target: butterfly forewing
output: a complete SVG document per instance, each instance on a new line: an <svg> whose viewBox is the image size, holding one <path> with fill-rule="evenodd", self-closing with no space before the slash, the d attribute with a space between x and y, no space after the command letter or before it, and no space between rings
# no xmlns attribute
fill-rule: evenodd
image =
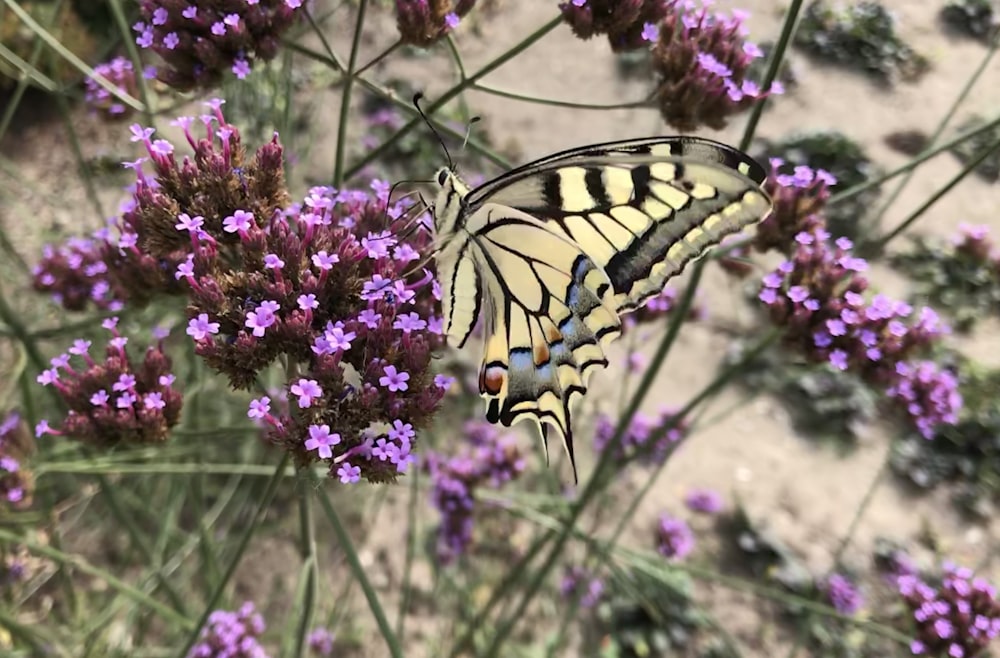
<svg viewBox="0 0 1000 658"><path fill-rule="evenodd" d="M587 379L597 367L607 365L603 348L620 333L619 313L631 311L662 290L665 282L723 238L764 217L770 211L770 201L760 187L766 173L744 153L708 140L684 137L635 140L584 147L554 155L513 170L465 194L460 204L445 203L453 216L443 218L439 225L458 226L452 242L438 257L443 280L446 328L453 339L467 337L480 311L485 314L485 353L480 375L480 390L488 402L487 419L507 425L526 417L551 426L562 436L568 455L573 459L571 407L587 390Z"/></svg>

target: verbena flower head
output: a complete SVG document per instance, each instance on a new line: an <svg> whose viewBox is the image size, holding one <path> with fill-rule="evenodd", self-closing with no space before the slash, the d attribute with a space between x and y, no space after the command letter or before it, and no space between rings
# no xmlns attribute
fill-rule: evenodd
<svg viewBox="0 0 1000 658"><path fill-rule="evenodd" d="M692 511L705 514L716 514L722 511L726 507L722 497L717 491L710 489L691 489L685 497L684 501L687 507Z"/></svg>
<svg viewBox="0 0 1000 658"><path fill-rule="evenodd" d="M265 631L265 623L261 615L255 611L253 603L245 602L237 612L218 610L211 613L207 620L207 624L201 631L198 641L187 654L188 658L269 658L269 655L260 644L258 639Z"/></svg>
<svg viewBox="0 0 1000 658"><path fill-rule="evenodd" d="M664 513L660 517L657 524L655 534L657 550L660 554L672 561L680 561L694 550L695 542L694 535L687 523L683 520Z"/></svg>
<svg viewBox="0 0 1000 658"><path fill-rule="evenodd" d="M91 356L91 341L77 338L67 352L51 360L51 367L37 376L40 384L53 387L68 409L66 417L57 429L44 420L36 428L36 436L47 434L66 435L97 446L110 447L126 444L161 443L168 438L170 429L179 422L183 396L174 388L175 376L170 372L171 360L163 350L162 341L148 348L141 362L134 361L126 349L128 338L119 334L116 317L103 322L112 335L105 349L103 359Z"/></svg>
<svg viewBox="0 0 1000 658"><path fill-rule="evenodd" d="M963 399L959 391L959 382L955 374L931 361L899 363L895 366L899 378L886 390L888 396L899 401L912 424L925 439L934 439L937 428L943 425L955 425L959 420L958 416L963 404Z"/></svg>
<svg viewBox="0 0 1000 658"><path fill-rule="evenodd" d="M606 34L614 52L621 52L648 47L667 11L665 3L661 0L569 0L558 5L565 20L570 26L576 36L582 39L589 39L597 35Z"/></svg>
<svg viewBox="0 0 1000 658"><path fill-rule="evenodd" d="M585 609L592 608L600 602L605 590L603 579L595 575L583 566L574 565L565 567L560 586L560 592L564 599L577 601L579 606Z"/></svg>
<svg viewBox="0 0 1000 658"><path fill-rule="evenodd" d="M952 239L956 255L960 255L980 264L989 263L993 265L995 269L1000 270L1000 253L995 246L993 241L989 234L989 227L985 225L971 225L963 222L959 227L959 233Z"/></svg>
<svg viewBox="0 0 1000 658"><path fill-rule="evenodd" d="M633 312L622 317L623 326L626 332L639 324L661 321L666 317L672 316L677 307L679 294L676 288L667 286L658 294L648 299L644 305ZM686 319L692 321L700 321L707 318L707 309L695 299L689 307Z"/></svg>
<svg viewBox="0 0 1000 658"><path fill-rule="evenodd" d="M117 311L121 309L127 292L110 272L104 258L105 251L108 246L106 239L107 231L103 229L90 238L73 237L60 245L47 245L43 247L41 259L33 270L33 285L36 291L50 294L55 302L70 311L82 311L91 306L101 310Z"/></svg>
<svg viewBox="0 0 1000 658"><path fill-rule="evenodd" d="M457 28L462 18L471 11L475 4L475 0L395 0L397 25L402 43L422 47L428 47Z"/></svg>
<svg viewBox="0 0 1000 658"><path fill-rule="evenodd" d="M16 412L11 412L0 418L0 509L7 507L14 509L27 508L31 503L34 479L26 458L34 452L34 443L24 423Z"/></svg>
<svg viewBox="0 0 1000 658"><path fill-rule="evenodd" d="M770 163L771 170L763 186L773 201L772 213L758 224L753 243L755 248L762 253L772 248L788 255L796 250L795 236L820 225L821 220L815 216L821 212L830 196L830 187L836 184L836 178L824 170L792 165L779 158L771 158Z"/></svg>
<svg viewBox="0 0 1000 658"><path fill-rule="evenodd" d="M850 370L872 384L889 385L898 378L896 365L927 349L950 330L929 307L916 311L908 304L880 294L868 299L864 294L869 284L863 273L867 270L868 262L853 255L851 240L840 238L830 245L830 235L823 227L817 226L796 236L797 248L792 258L764 277L758 298L767 308L773 322L784 329L784 342L814 362L826 362L840 370Z"/></svg>
<svg viewBox="0 0 1000 658"><path fill-rule="evenodd" d="M165 64L157 70L157 79L181 91L216 86L226 72L231 72L239 78L247 77L255 60L269 60L277 54L282 34L294 23L304 4L304 0L205 0L197 2L185 0L141 0L139 8L142 19L133 25L138 46L158 54Z"/></svg>
<svg viewBox="0 0 1000 658"><path fill-rule="evenodd" d="M916 636L909 647L914 655L933 657L972 658L982 655L989 645L1000 636L1000 605L995 588L984 580L975 577L971 570L945 563L943 579L931 585L915 575L900 576L897 580L897 587L900 595L911 613Z"/></svg>
<svg viewBox="0 0 1000 658"><path fill-rule="evenodd" d="M745 12L734 11L731 16L710 11L706 3L700 6L693 0L669 0L666 4L666 15L659 27L658 39L652 49L653 65L658 77L657 88L658 103L665 121L681 131L693 131L704 125L718 130L725 126L729 117L746 109L769 94L782 93L781 84L776 82L769 90L762 90L747 75L752 61L761 56L761 51L756 45L745 40Z"/></svg>
<svg viewBox="0 0 1000 658"><path fill-rule="evenodd" d="M614 452L614 458L620 462L636 460L645 465L657 465L663 463L675 445L685 438L689 429L689 424L685 419L676 417L676 410L668 409L653 417L638 413L634 416ZM614 437L617 421L609 415L602 414L597 417L595 425L594 446L598 454L611 450L611 442ZM663 434L662 429L667 423L672 426ZM656 438L662 433L662 437Z"/></svg>
<svg viewBox="0 0 1000 658"><path fill-rule="evenodd" d="M465 433L471 441L456 456L448 457L432 453L427 456L425 467L432 477L432 503L441 514L441 523L438 529L437 551L439 560L444 564L451 563L467 551L473 539L473 512L476 501L475 495L478 488L485 486L496 489L517 478L526 467L513 435L501 433L492 425L479 421L466 423Z"/></svg>
<svg viewBox="0 0 1000 658"><path fill-rule="evenodd" d="M843 615L853 615L863 606L864 600L860 591L850 579L839 573L833 573L828 576L822 588L833 608Z"/></svg>
<svg viewBox="0 0 1000 658"><path fill-rule="evenodd" d="M133 98L137 97L138 88L136 75L132 62L127 58L119 56L107 62L99 64L94 67L94 73L123 93ZM94 79L89 77L85 81L85 102L91 109L107 119L123 119L131 113L131 108L123 103L108 90Z"/></svg>

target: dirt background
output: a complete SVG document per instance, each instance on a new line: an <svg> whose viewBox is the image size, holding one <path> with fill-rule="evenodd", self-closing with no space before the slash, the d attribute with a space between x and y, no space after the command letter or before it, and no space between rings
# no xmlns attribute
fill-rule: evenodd
<svg viewBox="0 0 1000 658"><path fill-rule="evenodd" d="M701 424L672 459L631 523L626 543L649 546L649 529L662 510L685 516L681 498L690 487L710 486L724 493L730 505L738 495L754 519L762 520L817 572L826 571L867 490L880 471L890 444L884 427L872 426L857 448L844 457L828 445L796 436L781 405L765 396L746 403L745 393L731 388L717 398L703 417L719 419ZM776 139L801 130L839 129L864 146L877 164L891 170L907 160L882 142L887 133L906 128L932 132L987 51L978 42L948 35L937 18L941 2L884 1L899 15L902 38L931 60L931 69L918 83L887 86L863 75L820 64L792 49L791 58L800 86L771 104L759 125L758 136ZM37 253L37 245L55 230L97 226L76 176L66 135L55 120L20 127L2 145L8 165L1 172L4 228L26 255ZM1000 579L1000 563L995 559L1000 533L996 520L973 525L956 515L945 489L914 497L891 477L884 477L859 522L844 560L862 572L869 567L875 537L885 537L915 548L930 528L940 539L943 552L962 564L979 566L995 582ZM484 80L484 84L523 94L586 103L616 103L645 97L647 83L620 78L614 57L604 41L581 42L562 26ZM665 128L656 110L573 110L526 103L471 91L467 101L501 143L512 141L525 161L584 143L665 133ZM691 324L682 332L644 409L652 413L665 405L680 406L712 379L733 338L723 327L752 327L751 312L738 285L716 268L708 268L699 301L707 308L709 321ZM468 70L472 72L554 17L554 3L536 0L501 0L495 11L465 23L455 38ZM1000 188L971 175L919 221L917 232L950 237L963 221L1000 230ZM364 522L372 530L364 541L363 558L383 573L376 586L391 599L402 574L405 490L401 487ZM782 638L761 639L757 603L744 595L706 587L701 592L750 656L775 655ZM274 581L253 578L259 567L297 563L293 540L279 537L255 542L243 566L240 590L263 604L273 592ZM443 52L423 58L394 57L372 74L376 79L390 75L418 81L431 99L452 85L455 76ZM885 217L885 226L895 225L961 168L953 157L944 154L921 168ZM121 126L105 126L79 110L73 117L86 156L128 161L138 156ZM311 100L320 108L312 127L317 139L297 170L328 172L333 159L338 102L335 92L319 90ZM785 6L768 0L716 3L718 7L749 9L751 38L758 42L777 39ZM958 113L955 123L974 113L992 115L1000 105L1000 63L993 62ZM1000 365L1000 325L992 320L979 323L973 333L952 341L984 364ZM620 346L609 370L594 376L588 409L611 410L623 375L624 348ZM394 39L393 21L387 10L372 9L360 61L367 61ZM337 53L346 60L354 14L343 4L332 14L330 36ZM883 267L872 270L873 288L898 297L906 294L906 281ZM578 430L581 480L594 468L588 432ZM99 192L106 216L113 214L122 195L119 187L107 186ZM726 131L705 135L737 144L744 124L738 117ZM545 468L536 444L525 436L530 469ZM695 553L693 562L715 565L710 549ZM418 569L415 585L426 587L430 574ZM700 536L709 534L704 522L694 521ZM917 559L930 560L931 554L916 547ZM429 621L421 618L408 624L413 630ZM331 589L344 575L332 571ZM330 560L339 561L339 552L330 547ZM381 655L377 642L369 655ZM423 523L436 521L430 511Z"/></svg>

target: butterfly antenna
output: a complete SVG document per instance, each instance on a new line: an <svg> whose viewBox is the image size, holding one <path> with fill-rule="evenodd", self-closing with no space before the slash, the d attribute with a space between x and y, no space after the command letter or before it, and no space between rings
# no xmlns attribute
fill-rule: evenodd
<svg viewBox="0 0 1000 658"><path fill-rule="evenodd" d="M419 104L423 97L423 92L417 92L413 98L413 103L418 112L434 135L436 136L444 151L448 161L449 169L454 170L454 163L447 147L441 135L434 126L424 111Z"/></svg>
<svg viewBox="0 0 1000 658"><path fill-rule="evenodd" d="M475 116L470 119L468 124L466 127L465 135L463 141L461 150L464 151L470 139L473 125L481 120L481 116Z"/></svg>

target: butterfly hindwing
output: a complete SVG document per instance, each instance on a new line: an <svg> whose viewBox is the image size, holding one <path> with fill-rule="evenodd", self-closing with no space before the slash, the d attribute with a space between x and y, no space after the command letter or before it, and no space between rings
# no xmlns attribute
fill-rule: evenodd
<svg viewBox="0 0 1000 658"><path fill-rule="evenodd" d="M620 332L619 317L600 295L610 289L606 276L579 247L534 218L506 207L486 205L470 218L474 247L484 285L487 320L486 342L479 389L488 402L487 420L509 426L524 416L549 425L561 436L568 454L573 460L571 408L587 389L587 381L595 368L608 365L603 350Z"/></svg>

